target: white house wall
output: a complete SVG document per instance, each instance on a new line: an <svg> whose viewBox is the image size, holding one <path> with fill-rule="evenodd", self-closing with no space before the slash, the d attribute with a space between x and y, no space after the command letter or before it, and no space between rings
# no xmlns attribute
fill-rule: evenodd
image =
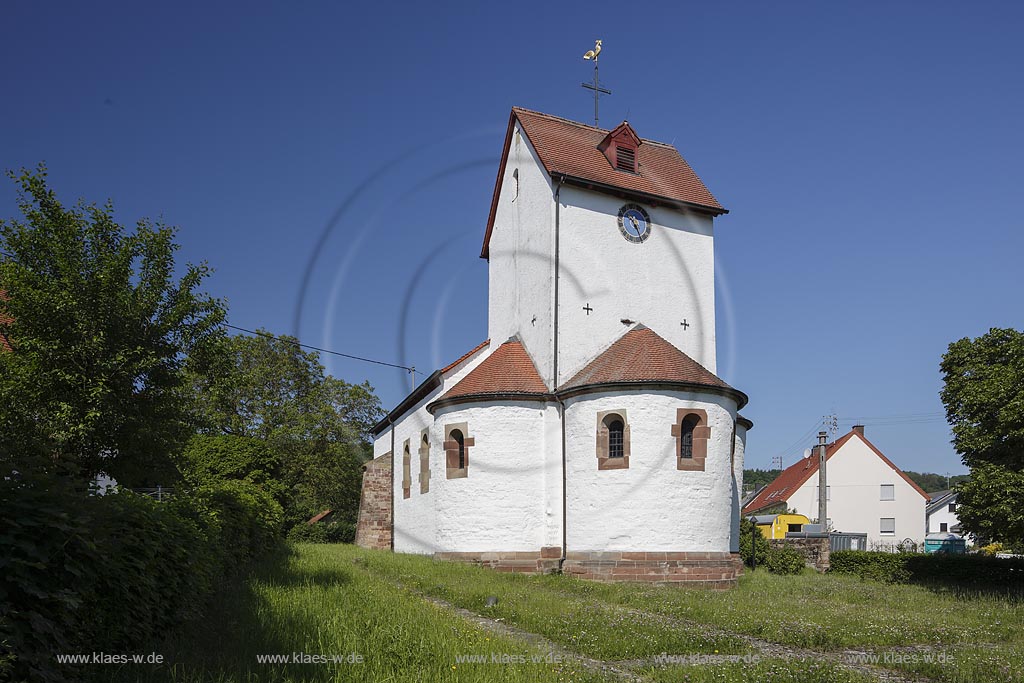
<svg viewBox="0 0 1024 683"><path fill-rule="evenodd" d="M827 510L834 531L867 533L869 546L874 543L892 545L908 538L917 543L923 543L925 523L925 498L878 456L855 434L828 460L826 472L830 490ZM789 500L788 506L812 520L818 518L818 503L817 494L818 476L816 472ZM895 534L881 535L880 530L880 518L895 518ZM894 501L881 501L881 484L894 484Z"/></svg>
<svg viewBox="0 0 1024 683"><path fill-rule="evenodd" d="M950 533L954 527L960 524L957 514L948 510L948 502L928 516L928 533L940 533L942 523L947 524L946 532Z"/></svg>
<svg viewBox="0 0 1024 683"><path fill-rule="evenodd" d="M499 345L517 333L534 360L538 373L548 386L552 385L553 361L553 255L554 245L552 228L554 205L551 182L530 142L516 123L505 168L489 245L489 284L488 329L491 342Z"/></svg>
<svg viewBox="0 0 1024 683"><path fill-rule="evenodd" d="M568 526L567 551L690 551L727 552L731 550L732 489L733 476L730 459L736 405L731 399L681 392L619 392L583 395L566 401L567 488ZM679 408L705 409L711 429L704 472L679 470L676 466L676 438L670 434ZM631 452L628 469L597 470L596 445L597 417L598 411L625 411L630 431Z"/></svg>
<svg viewBox="0 0 1024 683"><path fill-rule="evenodd" d="M626 241L618 227L618 211L627 200L563 185L561 192L560 230L559 345L559 383L566 381L625 332L624 319L642 323L712 372L716 372L713 227L711 218L696 213L646 206L652 222L650 238L639 244ZM583 306L589 305L593 310L588 315Z"/></svg>

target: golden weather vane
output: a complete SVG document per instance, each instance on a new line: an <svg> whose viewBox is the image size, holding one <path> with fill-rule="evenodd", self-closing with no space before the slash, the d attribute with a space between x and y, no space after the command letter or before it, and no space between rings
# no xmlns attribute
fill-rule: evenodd
<svg viewBox="0 0 1024 683"><path fill-rule="evenodd" d="M583 55L583 59L588 61L592 60L594 63L594 76L592 84L586 83L582 83L582 87L592 90L594 92L595 122L597 128L599 119L598 115L599 101L600 94L606 94L610 95L611 91L602 87L599 82L598 71L598 58L602 50L602 40L596 40L594 49L588 51Z"/></svg>

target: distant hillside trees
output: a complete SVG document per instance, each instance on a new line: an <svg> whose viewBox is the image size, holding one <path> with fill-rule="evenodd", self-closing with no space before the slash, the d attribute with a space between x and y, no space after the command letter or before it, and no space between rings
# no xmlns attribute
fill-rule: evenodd
<svg viewBox="0 0 1024 683"><path fill-rule="evenodd" d="M944 474L930 473L923 473L904 470L904 473L926 492L931 493L952 488L968 480L970 475L953 475L948 477Z"/></svg>

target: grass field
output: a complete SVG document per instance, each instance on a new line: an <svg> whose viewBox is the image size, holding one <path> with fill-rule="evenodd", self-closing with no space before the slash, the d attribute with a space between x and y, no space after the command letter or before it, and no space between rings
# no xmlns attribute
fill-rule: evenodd
<svg viewBox="0 0 1024 683"><path fill-rule="evenodd" d="M1010 596L941 594L918 586L888 586L845 577L809 573L791 578L749 571L736 589L722 592L631 584L596 584L560 576L526 577L411 556L369 551L343 545L297 545L259 565L250 576L219 595L206 618L153 645L168 665L125 667L116 674L121 680L164 681L708 681L829 682L887 680L929 680L967 683L1024 680L1024 602ZM259 661L265 655L286 657L286 662ZM344 661L308 662L313 658L341 657Z"/></svg>

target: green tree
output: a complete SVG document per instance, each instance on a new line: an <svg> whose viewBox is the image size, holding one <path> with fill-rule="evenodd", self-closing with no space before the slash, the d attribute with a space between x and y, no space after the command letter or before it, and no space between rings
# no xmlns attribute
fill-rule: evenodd
<svg viewBox="0 0 1024 683"><path fill-rule="evenodd" d="M223 366L214 372L195 375L196 406L203 433L254 437L279 444L286 441L357 444L369 440L369 431L382 414L381 403L368 383L353 385L326 374L317 352L302 350L296 338L284 336L277 337L260 328L255 336L235 336L227 340Z"/></svg>
<svg viewBox="0 0 1024 683"><path fill-rule="evenodd" d="M984 464L1000 465L1016 472L1024 468L1024 333L1011 329L994 328L977 339L964 338L951 344L941 362L944 384L941 396L953 434L953 444L967 466L972 468Z"/></svg>
<svg viewBox="0 0 1024 683"><path fill-rule="evenodd" d="M333 509L340 520L354 520L358 510L363 461L367 458L369 431L383 413L379 400L368 383L353 385L327 375L317 353L304 351L292 337L277 337L261 329L256 336L238 336L228 339L224 365L216 373L196 375L196 410L206 434L260 439L280 460L279 477L284 486L286 525L294 525L325 509Z"/></svg>
<svg viewBox="0 0 1024 683"><path fill-rule="evenodd" d="M176 277L174 228L142 218L131 231L114 221L112 203L63 205L48 184L44 166L9 174L19 188L18 205L24 219L0 221L0 247L7 255L0 263L0 332L13 349L0 355L0 456L14 467L62 471L86 479L104 471L126 486L154 483L172 473L171 456L191 434L189 377L200 375L216 358L223 336L224 305L198 289L209 272L207 265L186 265Z"/></svg>
<svg viewBox="0 0 1024 683"><path fill-rule="evenodd" d="M251 437L228 435L207 435L199 434L191 438L178 459L178 466L186 482L194 487L234 480L247 481L262 487L283 505L286 501L285 487L282 481L280 457L262 440Z"/></svg>
<svg viewBox="0 0 1024 683"><path fill-rule="evenodd" d="M957 486L957 514L963 528L974 534L977 538L1019 547L1024 541L1024 508L1020 505L1024 499L1024 473L996 465L981 463L973 468L969 480Z"/></svg>

